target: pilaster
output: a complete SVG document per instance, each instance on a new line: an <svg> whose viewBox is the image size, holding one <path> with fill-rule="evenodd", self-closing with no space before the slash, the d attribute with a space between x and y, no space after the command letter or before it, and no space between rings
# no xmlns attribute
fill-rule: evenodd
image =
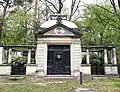
<svg viewBox="0 0 120 92"><path fill-rule="evenodd" d="M8 60L8 64L10 64L12 60L12 48L9 48Z"/></svg>
<svg viewBox="0 0 120 92"><path fill-rule="evenodd" d="M2 64L3 56L3 47L4 46L0 45L0 66Z"/></svg>
<svg viewBox="0 0 120 92"><path fill-rule="evenodd" d="M107 52L107 49L104 49L104 63L107 64L108 64Z"/></svg>
<svg viewBox="0 0 120 92"><path fill-rule="evenodd" d="M89 55L89 51L90 50L86 49L86 63L89 64L90 64Z"/></svg>
<svg viewBox="0 0 120 92"><path fill-rule="evenodd" d="M31 49L29 49L28 54L28 62L26 63L30 64L31 62Z"/></svg>

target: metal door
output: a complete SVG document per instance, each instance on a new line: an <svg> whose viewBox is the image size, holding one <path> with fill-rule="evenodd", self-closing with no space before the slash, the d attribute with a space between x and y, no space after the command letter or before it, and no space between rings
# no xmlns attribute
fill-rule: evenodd
<svg viewBox="0 0 120 92"><path fill-rule="evenodd" d="M50 75L70 75L70 46L68 45L49 45L48 48L48 54L47 69L47 74Z"/></svg>

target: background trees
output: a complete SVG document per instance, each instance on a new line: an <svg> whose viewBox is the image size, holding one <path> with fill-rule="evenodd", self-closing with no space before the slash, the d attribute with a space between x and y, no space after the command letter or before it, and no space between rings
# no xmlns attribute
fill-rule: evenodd
<svg viewBox="0 0 120 92"><path fill-rule="evenodd" d="M114 44L117 48L117 54L118 62L119 64L120 56L120 21L119 16L120 18L119 11L119 7L117 6L114 7L114 6L110 4L105 4L107 5L91 5L89 6L85 9L84 18L82 21L77 21L76 23L83 31L82 44L89 45L105 45L110 46L108 45ZM116 7L116 11L115 9Z"/></svg>
<svg viewBox="0 0 120 92"><path fill-rule="evenodd" d="M83 30L82 44L88 45L109 45L113 43L115 44L117 48L118 58L120 57L120 12L120 0L104 0L108 3L102 4L85 5L84 13L82 14L83 16L81 21L80 18L80 14L78 13L81 13L80 9L82 1L80 0L71 0L71 4L69 8L66 5L66 1L68 0L2 0L4 1L0 1L0 7L2 7L2 9L0 13L0 30L1 42L8 45L15 44L21 45L26 44L35 44L34 32L36 27L40 26L41 23L48 20L50 15L53 14L59 13L68 15L68 20L73 21L79 26L80 30ZM76 20L77 18L77 22Z"/></svg>
<svg viewBox="0 0 120 92"><path fill-rule="evenodd" d="M81 27L84 27L88 29L90 31L88 32L84 32L83 40L83 44L88 44L92 42L93 45L101 45L99 44L103 45L101 44L107 45L113 42L115 38L117 40L115 35L117 34L115 33L118 33L120 28L119 27L119 20L117 19L117 15L116 17L113 13L110 13L114 10L109 6L108 5L106 6L101 6L105 8L104 9L95 5L92 5L90 6L86 9L85 10L84 18L81 23ZM111 12L106 11L105 9L109 10ZM89 39L87 38L90 37Z"/></svg>
<svg viewBox="0 0 120 92"><path fill-rule="evenodd" d="M72 20L73 17L75 13L79 10L80 4L80 0L72 0L71 7L71 9L69 9L63 4L67 1L65 0L1 0L0 3L0 8L1 6L3 10L2 10L0 18L0 28L1 42L5 44L32 44L30 43L35 44L34 32L36 27L40 26L41 23L49 19L49 17L51 14L60 13L67 14L69 15L68 20ZM29 32L31 36L32 35L32 40L27 38L28 37L30 37L31 38L29 35ZM24 37L24 35L25 35L27 36ZM16 21L17 20L19 21ZM23 35L23 38L22 36Z"/></svg>
<svg viewBox="0 0 120 92"><path fill-rule="evenodd" d="M0 24L2 32L2 42L6 44L14 44L15 41L14 40L16 40L12 38L14 34L15 35L18 35L17 32L22 35L27 34L25 35L27 36L23 38L22 38L18 36L15 37L19 37L15 39L22 39L23 39L22 43L17 43L20 44L29 44L33 43L34 45L34 36L32 36L34 32L34 28L35 28L41 24L43 22L49 19L49 17L51 14L60 13L64 13L68 15L68 20L72 20L74 19L74 15L78 15L77 17L79 17L79 14L78 12L80 8L81 0L71 0L71 7L68 9L65 5L66 0L3 0L0 4L3 9L3 11L0 17ZM86 7L84 11L82 22L78 19L78 21L75 20L79 27L80 25L80 29L83 28L87 28L87 32L84 32L84 35L82 39L82 43L85 44L90 44L95 45L102 44L107 45L114 42L116 44L118 44L119 36L120 25L119 12L120 7L119 0L117 0L116 4L114 0L109 0L110 3L105 5L86 5ZM9 36L11 35L10 40L11 38L14 41L13 42L10 42L9 40ZM30 37L29 35L31 35L33 39L28 39L27 37ZM16 30L16 32L11 31L14 30ZM15 20L21 20L19 21L15 22L17 21ZM19 28L18 26L19 24Z"/></svg>

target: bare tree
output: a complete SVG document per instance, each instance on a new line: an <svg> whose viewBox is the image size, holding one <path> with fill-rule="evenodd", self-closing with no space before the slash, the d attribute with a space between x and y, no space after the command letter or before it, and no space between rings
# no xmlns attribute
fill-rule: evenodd
<svg viewBox="0 0 120 92"><path fill-rule="evenodd" d="M10 7L11 0L4 0L0 2L1 7L2 5L3 10L3 14L2 18L4 19L6 15L7 11L7 8Z"/></svg>
<svg viewBox="0 0 120 92"><path fill-rule="evenodd" d="M40 0L40 2L44 2L44 4L46 7L45 11L44 9L45 12L43 13L47 13L44 15L48 17L47 15L51 14L55 14L56 13L60 14L64 11L61 11L65 8L64 3L66 0L55 0L57 1L53 0L55 1L49 0ZM70 14L68 18L68 20L72 20L72 19L75 14L79 9L81 0L72 0L71 5L71 7L70 8L66 7L67 9L66 10L70 11L69 15ZM56 2L57 2L57 3L56 4ZM67 14L68 14L68 13L67 12Z"/></svg>
<svg viewBox="0 0 120 92"><path fill-rule="evenodd" d="M63 9L63 4L61 0L57 0L59 1L59 8L58 13L61 13L62 7Z"/></svg>
<svg viewBox="0 0 120 92"><path fill-rule="evenodd" d="M11 2L9 1L11 0L2 0L4 1L0 1L0 6L2 6L3 10L3 15L1 16L0 27L0 40L3 34L3 29L5 18L7 12L7 8L8 8Z"/></svg>
<svg viewBox="0 0 120 92"><path fill-rule="evenodd" d="M120 9L120 0L117 0L118 2L119 3L115 3L115 0L110 0L110 2L114 10L114 12L117 16L120 21L120 13L119 15ZM119 8L117 8L117 4L118 4Z"/></svg>
<svg viewBox="0 0 120 92"><path fill-rule="evenodd" d="M72 0L71 7L70 11L71 9L70 13L69 20L71 20L73 16L79 8L80 6L80 4L81 0L76 1L78 0Z"/></svg>
<svg viewBox="0 0 120 92"><path fill-rule="evenodd" d="M118 5L120 10L120 0L118 0Z"/></svg>

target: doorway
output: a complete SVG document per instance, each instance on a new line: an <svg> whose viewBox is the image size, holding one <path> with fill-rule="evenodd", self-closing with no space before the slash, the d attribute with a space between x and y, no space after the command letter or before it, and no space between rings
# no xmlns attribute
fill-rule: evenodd
<svg viewBox="0 0 120 92"><path fill-rule="evenodd" d="M47 62L47 75L70 75L71 74L71 70L70 57L70 46L68 45L48 45L48 49Z"/></svg>

